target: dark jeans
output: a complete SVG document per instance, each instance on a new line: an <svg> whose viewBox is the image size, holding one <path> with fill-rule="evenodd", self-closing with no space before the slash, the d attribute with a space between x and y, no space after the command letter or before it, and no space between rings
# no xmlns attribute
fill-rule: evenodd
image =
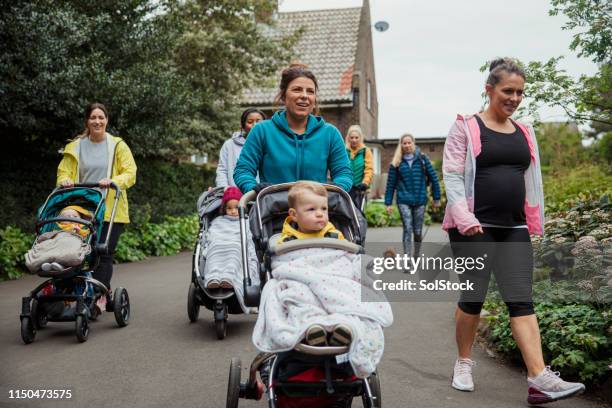
<svg viewBox="0 0 612 408"><path fill-rule="evenodd" d="M468 270L458 276L461 282L469 281L474 282L474 291L469 292L462 292L458 306L464 313L476 315L480 314L485 297L488 290L491 272L495 273L495 279L503 299L507 306L511 317L524 316L534 314L532 295L533 254L530 238L527 228L499 228L483 227L484 233L471 236L465 236L460 234L457 229L449 229L449 238L454 257L473 258L484 257L484 268L480 270L474 269Z"/></svg>
<svg viewBox="0 0 612 408"><path fill-rule="evenodd" d="M422 239L422 230L424 219L425 209L425 205L415 206L404 204L398 204L398 207L403 226L403 236L402 238L404 250L404 254L408 256L412 256L411 250L412 248L412 236L414 235L415 246L414 251L414 256L419 256Z"/></svg>
<svg viewBox="0 0 612 408"><path fill-rule="evenodd" d="M113 258L119 238L124 229L125 224L121 223L114 223L111 233L108 246L108 254L104 254L100 255L99 263L93 273L93 277L101 282L110 289L110 284L113 272ZM102 244L105 240L108 232L109 223L104 221L102 232L98 242Z"/></svg>

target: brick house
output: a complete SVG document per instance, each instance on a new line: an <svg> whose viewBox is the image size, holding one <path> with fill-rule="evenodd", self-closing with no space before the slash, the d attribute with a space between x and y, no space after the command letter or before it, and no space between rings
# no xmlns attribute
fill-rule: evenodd
<svg viewBox="0 0 612 408"><path fill-rule="evenodd" d="M362 127L366 139L376 139L378 135L378 111L369 2L364 0L362 7L325 10L290 12L278 12L276 29L282 34L289 34L300 28L304 29L302 35L294 49L295 58L309 67L318 79L319 87L320 115L328 122L336 126L343 136L351 125L358 124ZM269 116L278 108L272 105L280 78L280 72L269 82L276 84L272 87L249 89L244 94L241 105L261 108Z"/></svg>

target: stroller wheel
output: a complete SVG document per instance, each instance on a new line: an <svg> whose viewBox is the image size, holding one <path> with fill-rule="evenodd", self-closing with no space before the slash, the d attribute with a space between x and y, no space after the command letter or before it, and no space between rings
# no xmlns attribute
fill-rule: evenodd
<svg viewBox="0 0 612 408"><path fill-rule="evenodd" d="M382 408L381 401L381 393L380 384L377 372L373 372L365 381L368 381L374 402L373 405L370 400L365 389L362 398L364 408Z"/></svg>
<svg viewBox="0 0 612 408"><path fill-rule="evenodd" d="M230 366L228 384L228 388L226 404L226 408L236 408L238 407L240 392L241 363L241 360L238 358L232 358Z"/></svg>
<svg viewBox="0 0 612 408"><path fill-rule="evenodd" d="M89 326L87 317L84 315L77 315L75 323L76 335L79 342L83 342L87 341L88 336L89 332Z"/></svg>
<svg viewBox="0 0 612 408"><path fill-rule="evenodd" d="M188 315L190 322L194 322L198 320L200 306L196 297L197 293L197 289L194 283L192 282L189 287L187 303L187 309Z"/></svg>
<svg viewBox="0 0 612 408"><path fill-rule="evenodd" d="M113 310L117 324L121 327L124 327L128 325L130 316L130 304L128 292L125 288L120 287L115 290L113 298Z"/></svg>
<svg viewBox="0 0 612 408"><path fill-rule="evenodd" d="M218 339L221 340L225 338L227 333L227 320L223 319L219 320L215 320L215 324L216 334Z"/></svg>
<svg viewBox="0 0 612 408"><path fill-rule="evenodd" d="M44 307L40 307L37 300L33 299L31 307L31 314L34 325L37 330L39 330L47 326L47 322L48 323L46 310L44 310Z"/></svg>
<svg viewBox="0 0 612 408"><path fill-rule="evenodd" d="M32 322L31 317L25 316L21 318L21 335L22 339L25 344L29 344L33 342L35 338L36 334L36 329Z"/></svg>

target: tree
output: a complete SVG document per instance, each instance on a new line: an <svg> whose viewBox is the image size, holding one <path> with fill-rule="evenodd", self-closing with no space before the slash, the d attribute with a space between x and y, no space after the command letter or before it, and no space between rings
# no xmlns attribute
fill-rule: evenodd
<svg viewBox="0 0 612 408"><path fill-rule="evenodd" d="M525 92L532 100L528 108L533 112L542 103L563 108L568 116L579 123L592 122L605 125L612 125L612 60L612 3L605 0L551 0L550 15L564 14L569 20L562 28L576 31L569 48L580 57L588 58L599 65L599 71L593 75L581 75L579 79L574 79L557 66L562 57L554 57L545 62L533 61L526 66L529 82Z"/></svg>
<svg viewBox="0 0 612 408"><path fill-rule="evenodd" d="M539 148L540 157L542 165L546 165L551 167L551 169L560 170L574 166L580 163L585 156L586 151L582 145L582 136L578 129L567 124L561 123L541 123L537 128L537 137Z"/></svg>
<svg viewBox="0 0 612 408"><path fill-rule="evenodd" d="M174 60L180 74L188 81L193 112L182 126L183 142L190 150L217 152L222 142L228 137L229 132L239 126L237 110L243 89L259 85L276 73L280 66L287 64L293 54L293 46L299 38L301 29L286 37L275 35L273 13L276 8L276 0L190 0L177 10L177 19L183 26L183 35L178 39L174 52ZM201 134L208 136L202 140Z"/></svg>
<svg viewBox="0 0 612 408"><path fill-rule="evenodd" d="M276 3L272 0L107 0L100 2L77 0L16 0L0 7L0 39L4 50L0 57L0 133L23 146L29 154L55 151L84 127L83 111L88 102L97 101L107 104L110 117L109 131L125 138L136 155L171 158L200 151L211 152L239 124L234 112L242 90L275 71L290 59L292 40L263 35L272 26L257 24L255 16L271 24L271 12Z"/></svg>
<svg viewBox="0 0 612 408"><path fill-rule="evenodd" d="M582 74L577 80L558 67L563 56L553 57L544 62L540 61L532 61L525 65L527 79L524 93L529 99L528 105L517 112L518 115L528 114L537 118L537 109L542 105L561 107L570 119L578 123L592 123L594 129L603 126L612 126L612 55L612 3L608 0L551 0L550 16L564 14L569 20L561 29L576 31L569 47L571 51L575 51L579 57L589 58L599 66L598 72L591 76ZM484 71L488 64L480 68Z"/></svg>
<svg viewBox="0 0 612 408"><path fill-rule="evenodd" d="M144 0L91 2L42 0L33 2L19 1L9 3L0 10L0 37L4 47L0 62L0 131L15 140L43 148L58 147L84 127L83 108L92 101L100 101L107 104L111 120L110 130L128 139L135 153L142 155L159 153L159 135L172 136L172 120L182 113L186 90L176 72L169 63L171 41L170 28L159 13L168 3L160 1L154 3Z"/></svg>

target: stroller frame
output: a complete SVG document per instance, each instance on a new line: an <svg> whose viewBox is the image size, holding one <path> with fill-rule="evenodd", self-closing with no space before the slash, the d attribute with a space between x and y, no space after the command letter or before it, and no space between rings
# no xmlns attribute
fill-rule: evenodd
<svg viewBox="0 0 612 408"><path fill-rule="evenodd" d="M229 314L242 314L243 311L238 302L234 289L219 288L215 289L207 288L204 281L203 270L203 265L200 264L201 256L201 241L205 233L209 226L208 214L218 210L219 206L216 204L220 202L224 191L224 187L217 187L203 195L198 202L199 206L207 207L200 216L200 230L196 242L192 259L192 274L191 281L188 292L187 307L188 317L192 323L197 321L199 316L199 310L202 305L213 312L216 336L220 340L225 338L227 334L227 322ZM203 200L200 205L199 201Z"/></svg>
<svg viewBox="0 0 612 408"><path fill-rule="evenodd" d="M93 311L96 301L99 297L108 295L110 291L103 283L90 276L90 272L82 270L86 260L80 265L67 268L61 273L44 281L31 291L28 296L22 297L22 304L20 316L22 341L26 344L32 343L36 335L36 331L45 327L48 321L64 322L69 321L75 321L75 330L78 341L83 342L88 339L89 331L89 320L97 318ZM80 183L70 187L56 187L47 198L38 213L44 214L51 198L58 194L81 189L89 189L101 195L92 220L85 220L81 218L55 217L37 222L36 227L37 237L32 246L38 242L38 236L44 226L48 224L65 221L83 224L91 230L86 242L90 245L101 229L95 221L104 204L106 196L93 188L99 187L99 183ZM125 327L129 323L130 311L129 297L126 289L119 287L115 291L111 308L120 327ZM120 188L113 182L109 185L116 192L105 241L92 246L92 257L94 261L89 264L89 268L93 270L100 260L96 255L108 253L108 245L112 230L116 210L121 192ZM71 278L73 282L82 282L82 288L78 293L64 294L38 295L42 289L56 280L66 281ZM64 314L50 318L41 309L41 304L53 302L76 302L76 308L73 316ZM43 277L50 276L44 273L38 274ZM96 288L101 295L96 297ZM94 293L93 297L88 294L90 291Z"/></svg>

